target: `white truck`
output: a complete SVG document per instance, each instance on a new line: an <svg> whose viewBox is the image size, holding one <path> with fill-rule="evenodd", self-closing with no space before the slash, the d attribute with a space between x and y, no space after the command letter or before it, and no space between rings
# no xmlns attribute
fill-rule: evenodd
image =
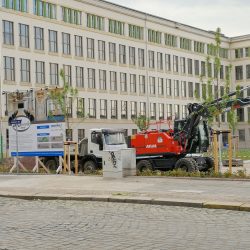
<svg viewBox="0 0 250 250"><path fill-rule="evenodd" d="M122 149L128 149L124 134L124 130L112 129L99 128L95 129L90 129L90 138L85 138L79 142L79 152L78 157L79 167L79 171L90 172L102 167L102 159L104 150L109 150L116 151ZM59 161L58 157L43 157L42 160L46 167L51 170L56 170L59 165ZM74 152L71 151L72 161L74 157Z"/></svg>

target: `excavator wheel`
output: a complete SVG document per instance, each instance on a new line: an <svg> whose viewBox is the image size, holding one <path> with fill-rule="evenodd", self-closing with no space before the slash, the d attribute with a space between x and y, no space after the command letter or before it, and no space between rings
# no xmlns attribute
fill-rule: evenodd
<svg viewBox="0 0 250 250"><path fill-rule="evenodd" d="M181 169L188 172L197 172L198 170L198 166L195 160L191 158L182 158L178 160L175 165L175 169Z"/></svg>
<svg viewBox="0 0 250 250"><path fill-rule="evenodd" d="M97 168L96 163L94 161L90 160L89 160L85 162L83 168L85 174L89 174L94 172Z"/></svg>
<svg viewBox="0 0 250 250"><path fill-rule="evenodd" d="M215 163L213 158L209 157L205 157L206 164L207 166L205 170L205 171L209 171L213 169L214 169L214 167Z"/></svg>
<svg viewBox="0 0 250 250"><path fill-rule="evenodd" d="M149 170L150 171L154 170L153 169L152 164L151 165L150 161L146 160L142 160L138 162L136 166L137 170L141 172Z"/></svg>

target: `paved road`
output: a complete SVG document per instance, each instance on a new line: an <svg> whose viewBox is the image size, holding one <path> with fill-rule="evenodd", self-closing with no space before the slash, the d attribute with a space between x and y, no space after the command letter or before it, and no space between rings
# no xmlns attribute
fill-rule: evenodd
<svg viewBox="0 0 250 250"><path fill-rule="evenodd" d="M16 250L41 249L110 249L165 249L223 249L230 250L249 249L250 243L250 213L233 211L204 209L181 207L172 207L132 204L68 201L32 201L4 198L0 198L0 249Z"/></svg>

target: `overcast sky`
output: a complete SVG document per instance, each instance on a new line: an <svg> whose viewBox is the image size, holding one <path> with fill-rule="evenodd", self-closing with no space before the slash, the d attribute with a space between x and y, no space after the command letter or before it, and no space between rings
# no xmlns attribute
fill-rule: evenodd
<svg viewBox="0 0 250 250"><path fill-rule="evenodd" d="M145 12L171 20L206 30L210 30L215 31L217 27L221 28L223 34L230 37L250 34L250 0L107 0L107 1Z"/></svg>

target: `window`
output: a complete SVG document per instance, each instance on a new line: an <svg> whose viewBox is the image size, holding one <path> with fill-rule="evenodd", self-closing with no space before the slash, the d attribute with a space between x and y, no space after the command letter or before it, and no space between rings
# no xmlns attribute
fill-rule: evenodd
<svg viewBox="0 0 250 250"><path fill-rule="evenodd" d="M209 55L216 56L216 49L215 45L211 44L207 44L207 54Z"/></svg>
<svg viewBox="0 0 250 250"><path fill-rule="evenodd" d="M131 119L133 119L137 117L137 102L132 101L131 104Z"/></svg>
<svg viewBox="0 0 250 250"><path fill-rule="evenodd" d="M188 74L191 75L193 74L193 70L192 59L188 58L187 61L188 59Z"/></svg>
<svg viewBox="0 0 250 250"><path fill-rule="evenodd" d="M200 93L200 83L195 83L195 92L196 98L200 98L201 94Z"/></svg>
<svg viewBox="0 0 250 250"><path fill-rule="evenodd" d="M66 84L67 84L71 86L72 86L72 75L71 66L69 65L63 65L64 76Z"/></svg>
<svg viewBox="0 0 250 250"><path fill-rule="evenodd" d="M73 130L71 129L66 129L66 141L73 141Z"/></svg>
<svg viewBox="0 0 250 250"><path fill-rule="evenodd" d="M187 106L186 105L182 105L182 115L181 113L182 119L185 119L187 116Z"/></svg>
<svg viewBox="0 0 250 250"><path fill-rule="evenodd" d="M124 23L122 22L110 19L109 20L109 32L112 33L120 35L124 35Z"/></svg>
<svg viewBox="0 0 250 250"><path fill-rule="evenodd" d="M206 84L202 84L202 98L205 99L206 99L207 92L207 88Z"/></svg>
<svg viewBox="0 0 250 250"><path fill-rule="evenodd" d="M203 61L201 61L201 76L205 76L206 74L206 63Z"/></svg>
<svg viewBox="0 0 250 250"><path fill-rule="evenodd" d="M82 36L79 36L75 35L75 56L82 57L83 55L83 49Z"/></svg>
<svg viewBox="0 0 250 250"><path fill-rule="evenodd" d="M19 46L25 48L29 48L29 26L24 24L19 24Z"/></svg>
<svg viewBox="0 0 250 250"><path fill-rule="evenodd" d="M100 118L103 119L107 119L107 100L101 99L100 100Z"/></svg>
<svg viewBox="0 0 250 250"><path fill-rule="evenodd" d="M173 70L174 72L178 72L178 56L175 56L174 54L173 59Z"/></svg>
<svg viewBox="0 0 250 250"><path fill-rule="evenodd" d="M54 63L50 63L50 84L53 85L57 85L59 84L58 71L58 64Z"/></svg>
<svg viewBox="0 0 250 250"><path fill-rule="evenodd" d="M248 65L246 65L246 79L250 79L250 64Z"/></svg>
<svg viewBox="0 0 250 250"><path fill-rule="evenodd" d="M56 5L54 4L39 0L34 0L33 2L34 10L34 14L40 16L46 17L52 19L56 19Z"/></svg>
<svg viewBox="0 0 250 250"><path fill-rule="evenodd" d="M87 38L87 57L93 59L94 59L94 39Z"/></svg>
<svg viewBox="0 0 250 250"><path fill-rule="evenodd" d="M99 70L99 87L101 90L105 90L107 89L106 82L106 70Z"/></svg>
<svg viewBox="0 0 250 250"><path fill-rule="evenodd" d="M220 79L224 79L224 66L222 64L220 67Z"/></svg>
<svg viewBox="0 0 250 250"><path fill-rule="evenodd" d="M144 57L145 53L144 55L144 49L140 49L139 47L138 51L138 55L139 67L145 67L145 57L144 59L145 55Z"/></svg>
<svg viewBox="0 0 250 250"><path fill-rule="evenodd" d="M121 92L127 92L127 77L126 73L120 73L120 86Z"/></svg>
<svg viewBox="0 0 250 250"><path fill-rule="evenodd" d="M219 53L220 57L228 59L228 49L222 48L221 47Z"/></svg>
<svg viewBox="0 0 250 250"><path fill-rule="evenodd" d="M159 103L159 120L164 120L165 116L164 118L164 104L163 103Z"/></svg>
<svg viewBox="0 0 250 250"><path fill-rule="evenodd" d="M113 91L117 91L117 73L113 71L111 71L110 74L110 90Z"/></svg>
<svg viewBox="0 0 250 250"><path fill-rule="evenodd" d="M128 117L128 106L127 101L121 101L121 119L127 119Z"/></svg>
<svg viewBox="0 0 250 250"><path fill-rule="evenodd" d="M84 87L84 68L82 67L77 66L75 67L76 71L76 86L82 88Z"/></svg>
<svg viewBox="0 0 250 250"><path fill-rule="evenodd" d="M117 101L118 100L111 100L111 119L117 119L118 117Z"/></svg>
<svg viewBox="0 0 250 250"><path fill-rule="evenodd" d="M150 119L155 120L156 120L156 103L150 103Z"/></svg>
<svg viewBox="0 0 250 250"><path fill-rule="evenodd" d="M88 71L88 88L93 89L97 88L96 87L95 82L95 69L93 69L89 68Z"/></svg>
<svg viewBox="0 0 250 250"><path fill-rule="evenodd" d="M239 137L239 141L244 142L245 142L246 138L245 137L245 130L243 129L239 130L238 129Z"/></svg>
<svg viewBox="0 0 250 250"><path fill-rule="evenodd" d="M72 54L71 53L71 45L70 38L70 34L66 33L62 33L62 42L63 50L63 54L68 55Z"/></svg>
<svg viewBox="0 0 250 250"><path fill-rule="evenodd" d="M235 70L236 80L243 80L243 66L235 66Z"/></svg>
<svg viewBox="0 0 250 250"><path fill-rule="evenodd" d="M180 37L180 48L183 49L187 50L191 50L191 46L192 42L191 40L186 38Z"/></svg>
<svg viewBox="0 0 250 250"><path fill-rule="evenodd" d="M119 60L120 64L126 64L126 46L124 45L119 45Z"/></svg>
<svg viewBox="0 0 250 250"><path fill-rule="evenodd" d="M207 68L208 73L207 71L207 73L208 77L212 77L212 63L208 63Z"/></svg>
<svg viewBox="0 0 250 250"><path fill-rule="evenodd" d="M136 75L134 74L130 74L130 93L136 93L137 90L136 85Z"/></svg>
<svg viewBox="0 0 250 250"><path fill-rule="evenodd" d="M166 79L166 92L167 96L171 96L172 94L172 83L171 79Z"/></svg>
<svg viewBox="0 0 250 250"><path fill-rule="evenodd" d="M159 52L157 54L157 69L159 70L163 70L163 54Z"/></svg>
<svg viewBox="0 0 250 250"><path fill-rule="evenodd" d="M250 57L250 47L246 48L245 49L245 55L246 57Z"/></svg>
<svg viewBox="0 0 250 250"><path fill-rule="evenodd" d="M58 51L58 44L57 31L51 30L49 30L49 51L55 53L59 52Z"/></svg>
<svg viewBox="0 0 250 250"><path fill-rule="evenodd" d="M4 60L4 75L5 75L4 79L8 81L15 81L15 59L12 57L6 57L5 55Z"/></svg>
<svg viewBox="0 0 250 250"><path fill-rule="evenodd" d="M176 36L169 34L165 34L165 45L173 47L177 47L177 36Z"/></svg>
<svg viewBox="0 0 250 250"><path fill-rule="evenodd" d="M180 96L179 89L179 80L174 80L174 95L175 97L179 97Z"/></svg>
<svg viewBox="0 0 250 250"><path fill-rule="evenodd" d="M98 43L98 60L104 61L106 60L105 45L105 41L103 41L99 40Z"/></svg>
<svg viewBox="0 0 250 250"><path fill-rule="evenodd" d="M201 42L194 41L194 51L200 53L204 53L205 52L204 48L205 50L205 44Z"/></svg>
<svg viewBox="0 0 250 250"><path fill-rule="evenodd" d="M173 115L175 115L175 119L180 119L181 118L180 115L180 105L175 104L174 106L174 110L175 114Z"/></svg>
<svg viewBox="0 0 250 250"><path fill-rule="evenodd" d="M135 65L136 64L135 59L135 47L129 47L129 64L131 65Z"/></svg>
<svg viewBox="0 0 250 250"><path fill-rule="evenodd" d="M89 113L89 118L96 118L96 99L89 98L88 101L89 99L89 108L88 115Z"/></svg>
<svg viewBox="0 0 250 250"><path fill-rule="evenodd" d="M188 82L188 96L189 98L193 98L194 97L194 93L193 82Z"/></svg>
<svg viewBox="0 0 250 250"><path fill-rule="evenodd" d="M162 78L158 78L158 94L162 96L163 94L164 96L164 79Z"/></svg>
<svg viewBox="0 0 250 250"><path fill-rule="evenodd" d="M149 90L151 91L149 91L151 95L155 95L156 93L156 84L155 77L149 77Z"/></svg>
<svg viewBox="0 0 250 250"><path fill-rule="evenodd" d="M36 83L41 84L45 84L45 63L41 61L37 61L35 62L36 64Z"/></svg>
<svg viewBox="0 0 250 250"><path fill-rule="evenodd" d="M21 78L21 82L30 82L30 60L26 59L20 59L20 64Z"/></svg>
<svg viewBox="0 0 250 250"><path fill-rule="evenodd" d="M235 49L235 58L242 58L243 56L243 48L238 48L240 49Z"/></svg>
<svg viewBox="0 0 250 250"><path fill-rule="evenodd" d="M194 60L195 74L197 76L201 75L200 74L199 65L199 60Z"/></svg>
<svg viewBox="0 0 250 250"><path fill-rule="evenodd" d="M180 66L181 70L180 68L182 74L185 74L186 72L186 61L185 57L180 57Z"/></svg>
<svg viewBox="0 0 250 250"><path fill-rule="evenodd" d="M142 116L146 116L146 102L140 102L140 115Z"/></svg>
<svg viewBox="0 0 250 250"><path fill-rule="evenodd" d="M78 129L78 142L79 142L85 138L85 129Z"/></svg>
<svg viewBox="0 0 250 250"><path fill-rule="evenodd" d="M35 27L34 26L35 38L35 49L38 50L44 50L44 32L43 28Z"/></svg>
<svg viewBox="0 0 250 250"><path fill-rule="evenodd" d="M169 54L165 54L165 70L167 71L171 71L171 55Z"/></svg>
<svg viewBox="0 0 250 250"><path fill-rule="evenodd" d="M186 81L181 81L181 96L183 97L187 97L186 83Z"/></svg>
<svg viewBox="0 0 250 250"><path fill-rule="evenodd" d="M73 24L80 25L82 24L82 12L77 10L64 7L62 7L62 19L64 22Z"/></svg>
<svg viewBox="0 0 250 250"><path fill-rule="evenodd" d="M72 98L70 97L69 96L68 101L66 106L66 110L69 118L70 117L71 119L72 115ZM71 136L72 138L72 135Z"/></svg>
<svg viewBox="0 0 250 250"><path fill-rule="evenodd" d="M173 113L172 110L172 104L167 104L167 118L168 120L172 120Z"/></svg>
<svg viewBox="0 0 250 250"><path fill-rule="evenodd" d="M15 11L27 12L27 0L2 0L2 7L4 7L10 9L17 10Z"/></svg>
<svg viewBox="0 0 250 250"><path fill-rule="evenodd" d="M109 61L112 62L116 62L116 44L114 43L109 43Z"/></svg>
<svg viewBox="0 0 250 250"><path fill-rule="evenodd" d="M3 20L3 40L4 44L9 45L14 45L14 35L13 22Z"/></svg>
<svg viewBox="0 0 250 250"><path fill-rule="evenodd" d="M77 98L77 117L80 118L78 117L83 118L85 115L85 99L83 98Z"/></svg>
<svg viewBox="0 0 250 250"><path fill-rule="evenodd" d="M101 30L104 30L104 17L102 17L95 15L91 14L87 14L87 27L90 28Z"/></svg>
<svg viewBox="0 0 250 250"><path fill-rule="evenodd" d="M143 27L138 26L129 24L129 37L141 40L143 40L143 34L144 30Z"/></svg>
<svg viewBox="0 0 250 250"><path fill-rule="evenodd" d="M148 52L149 54L149 68L155 68L155 62L154 55L154 51L149 50Z"/></svg>
<svg viewBox="0 0 250 250"><path fill-rule="evenodd" d="M245 120L244 112L244 108L238 108L237 111L237 115L239 123L240 122L244 122Z"/></svg>
<svg viewBox="0 0 250 250"><path fill-rule="evenodd" d="M145 94L146 92L145 75L144 77L144 75L140 75L139 78L139 88L140 94Z"/></svg>
<svg viewBox="0 0 250 250"><path fill-rule="evenodd" d="M162 34L161 32L149 29L148 32L148 41L154 43L161 44L161 38Z"/></svg>

